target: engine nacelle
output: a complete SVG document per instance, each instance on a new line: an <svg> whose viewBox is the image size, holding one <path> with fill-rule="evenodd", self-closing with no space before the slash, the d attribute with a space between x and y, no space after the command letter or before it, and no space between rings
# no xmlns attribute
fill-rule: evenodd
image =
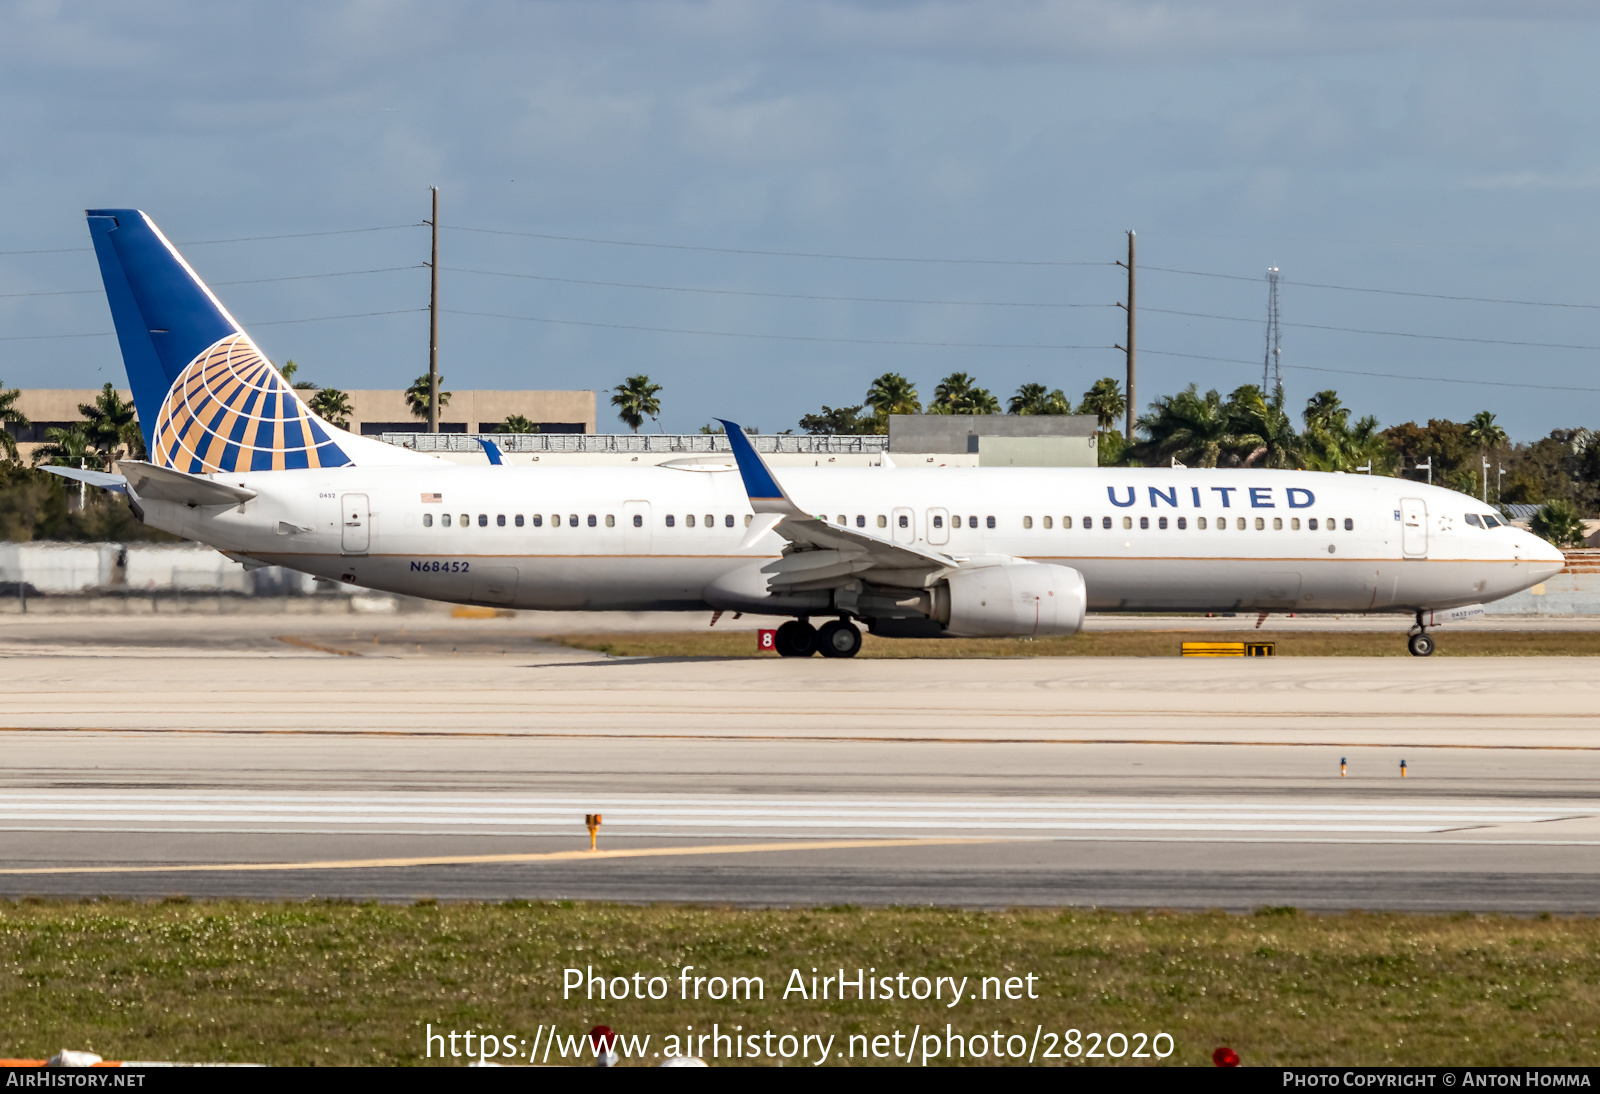
<svg viewBox="0 0 1600 1094"><path fill-rule="evenodd" d="M934 618L945 625L945 634L964 637L1023 637L1074 634L1081 628L1086 610L1086 586L1080 571L1064 566L1035 563L1018 563L956 571L934 591Z"/></svg>

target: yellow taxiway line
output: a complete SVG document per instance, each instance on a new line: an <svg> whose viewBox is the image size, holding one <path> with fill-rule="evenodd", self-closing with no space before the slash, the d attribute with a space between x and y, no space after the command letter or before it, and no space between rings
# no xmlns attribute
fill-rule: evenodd
<svg viewBox="0 0 1600 1094"><path fill-rule="evenodd" d="M849 840L757 843L695 847L659 847L592 851L585 850L452 856L430 856L293 862L205 864L80 866L0 868L0 875L121 874L227 872L280 872L300 870L337 870L485 864L516 864L561 861L597 861L606 859L844 849L866 849L994 843L1001 839L965 838L927 838L921 839Z"/></svg>

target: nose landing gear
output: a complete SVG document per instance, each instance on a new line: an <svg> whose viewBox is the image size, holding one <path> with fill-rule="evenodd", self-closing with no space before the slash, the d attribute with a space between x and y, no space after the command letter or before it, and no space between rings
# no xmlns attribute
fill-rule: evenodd
<svg viewBox="0 0 1600 1094"><path fill-rule="evenodd" d="M1408 637L1408 649L1413 656L1422 657L1431 656L1435 650L1435 641L1432 636L1428 634L1422 623L1422 613L1419 609L1416 618L1416 624L1417 630Z"/></svg>

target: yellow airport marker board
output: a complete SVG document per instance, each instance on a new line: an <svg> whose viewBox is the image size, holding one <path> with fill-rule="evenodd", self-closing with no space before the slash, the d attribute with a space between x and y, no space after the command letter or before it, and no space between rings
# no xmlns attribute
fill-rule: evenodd
<svg viewBox="0 0 1600 1094"><path fill-rule="evenodd" d="M1182 642L1182 657L1242 657L1275 656L1274 642Z"/></svg>

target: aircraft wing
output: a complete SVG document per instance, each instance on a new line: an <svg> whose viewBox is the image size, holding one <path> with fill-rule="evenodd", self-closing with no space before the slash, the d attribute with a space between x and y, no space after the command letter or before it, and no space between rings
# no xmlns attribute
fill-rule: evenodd
<svg viewBox="0 0 1600 1094"><path fill-rule="evenodd" d="M257 492L248 488L232 486L212 479L137 461L120 461L128 488L139 498L179 502L190 506L239 504L257 496Z"/></svg>
<svg viewBox="0 0 1600 1094"><path fill-rule="evenodd" d="M946 572L958 568L958 560L942 553L900 544L845 527L804 512L789 498L737 423L723 421L756 518L742 545L748 548L770 531L786 541L782 557L762 567L771 592L799 592L840 587L857 578L884 585L922 589Z"/></svg>
<svg viewBox="0 0 1600 1094"><path fill-rule="evenodd" d="M126 493L127 481L125 476L92 470L53 465L44 465L40 469L63 477L98 487Z"/></svg>

